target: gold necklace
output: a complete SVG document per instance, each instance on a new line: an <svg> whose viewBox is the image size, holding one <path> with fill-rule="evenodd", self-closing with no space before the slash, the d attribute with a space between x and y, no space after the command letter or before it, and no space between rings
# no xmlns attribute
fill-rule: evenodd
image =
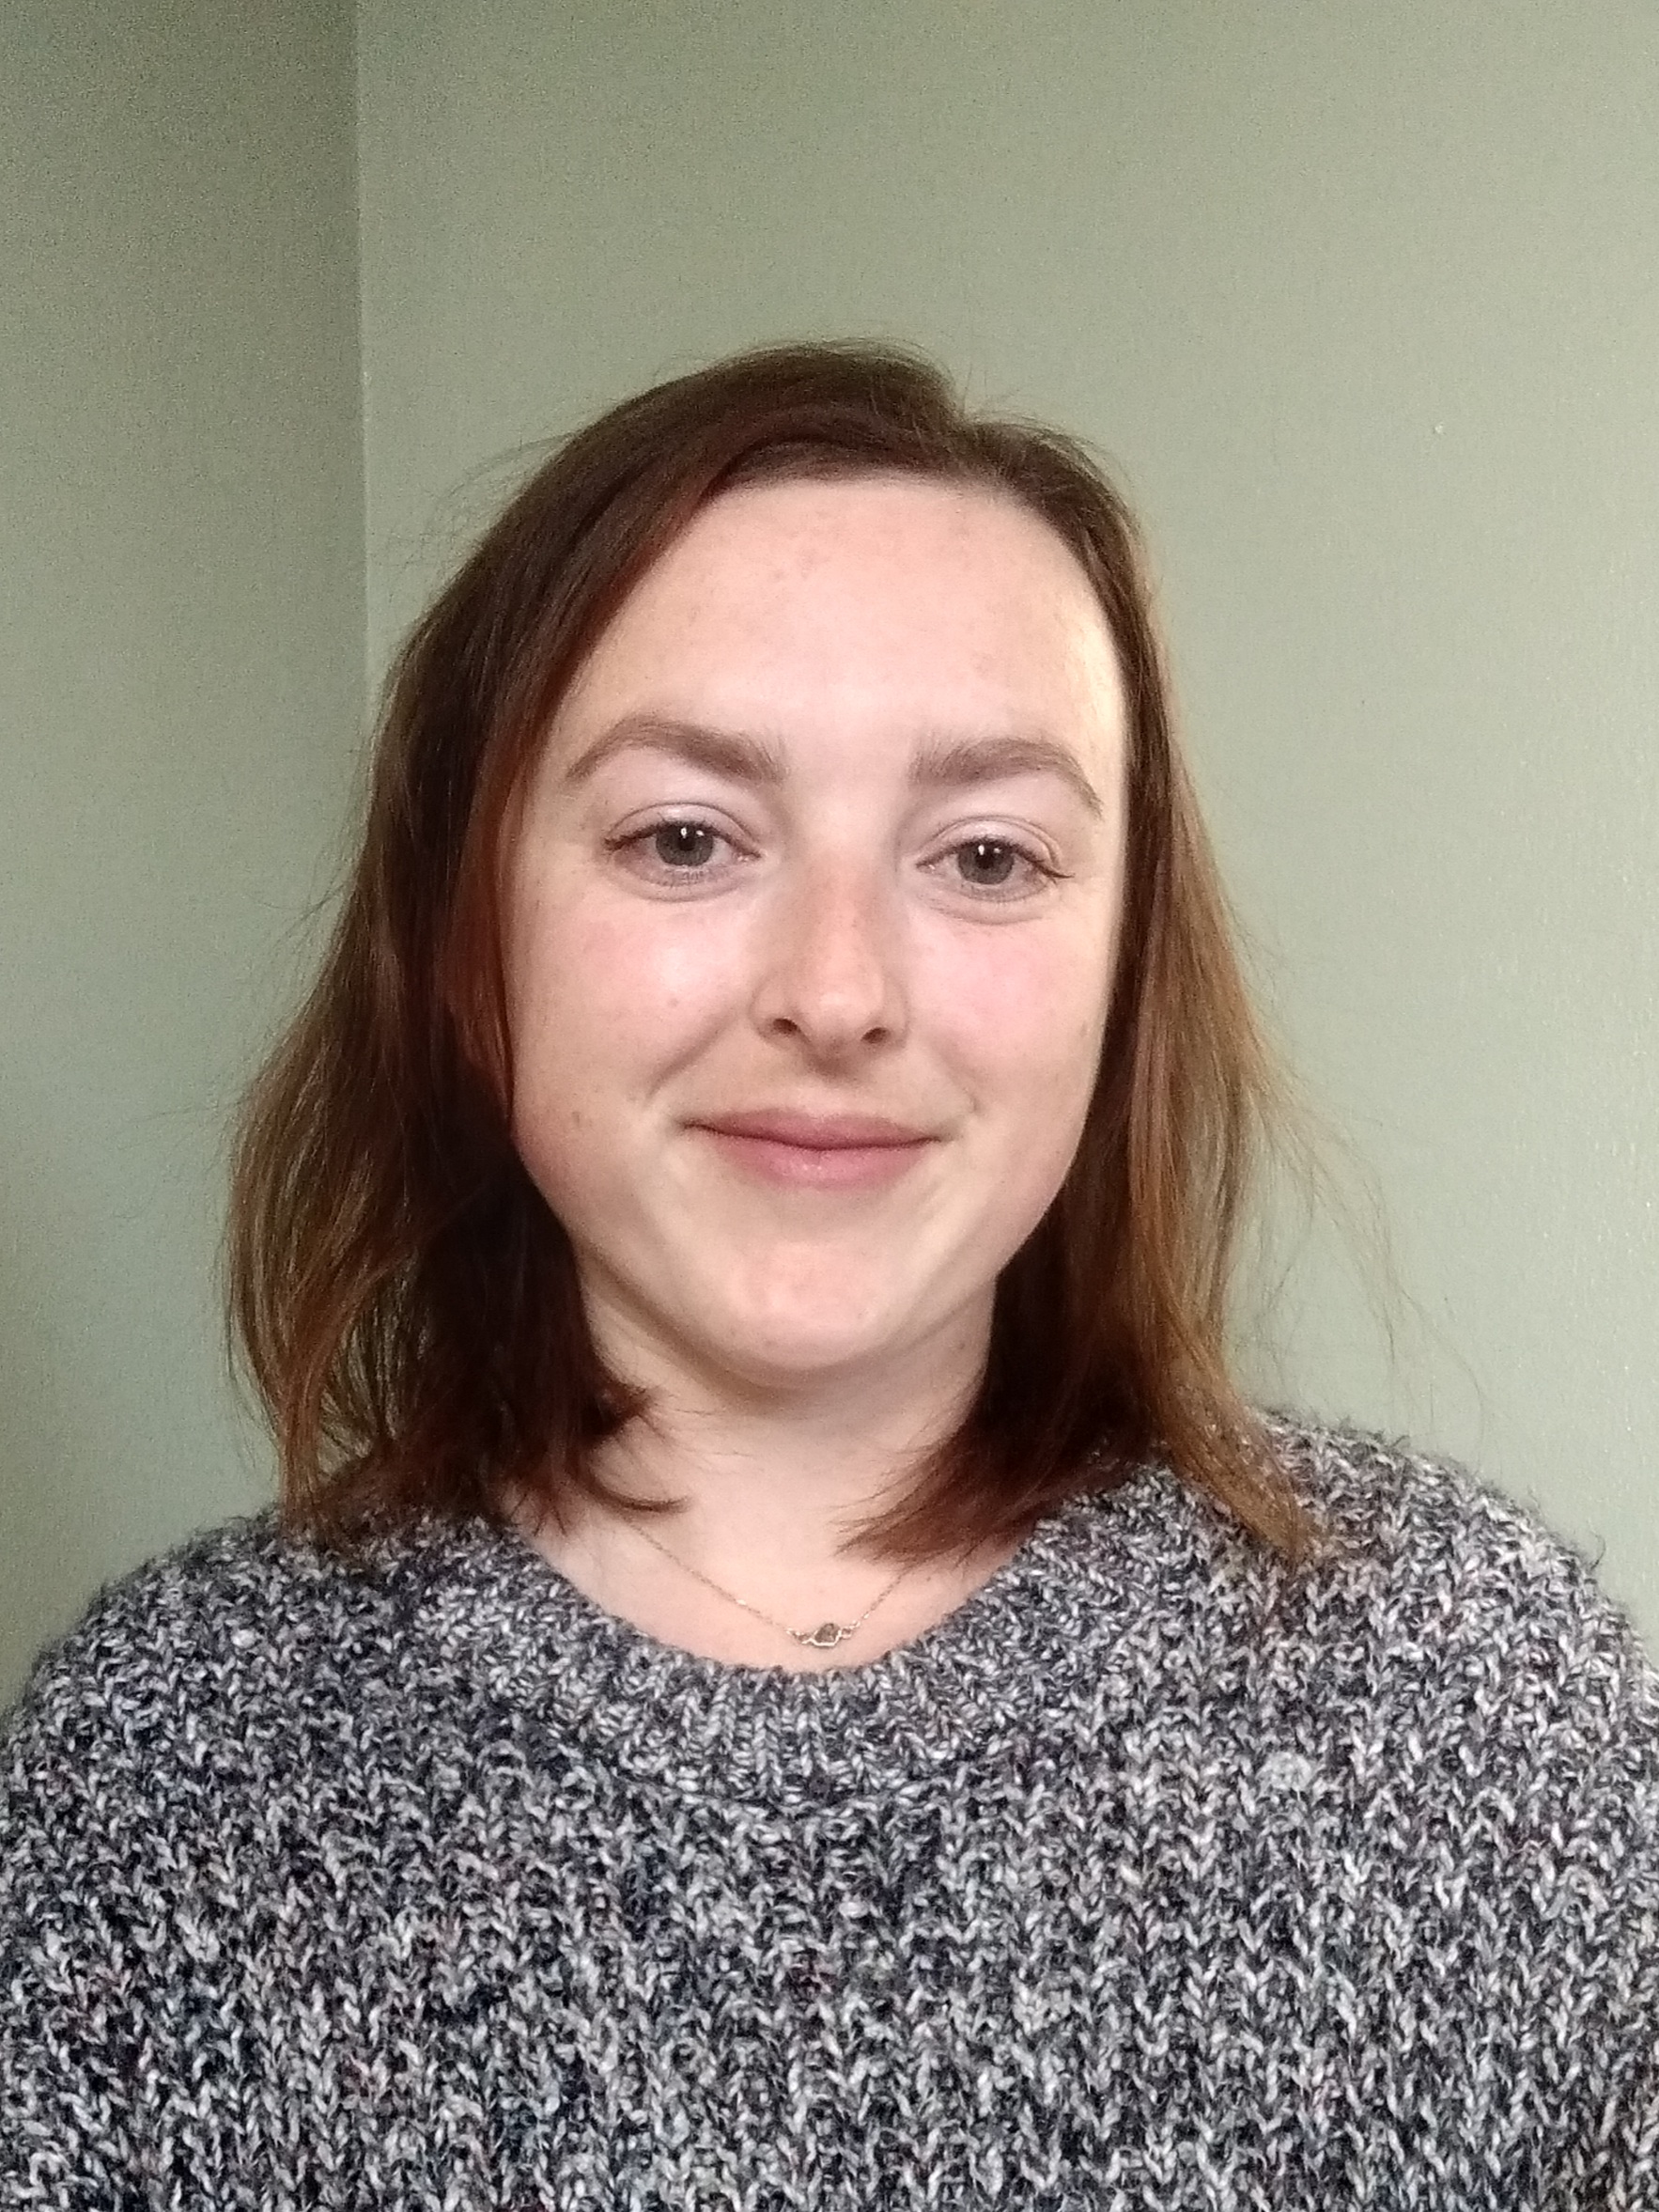
<svg viewBox="0 0 1659 2212"><path fill-rule="evenodd" d="M795 1629L731 1591L686 1562L637 1522L636 1532L669 1562L728 1602L746 1611L799 1645L817 1650L833 1650L853 1635L913 1569L904 1566L863 1612L848 1624L827 1619L810 1630Z"/></svg>

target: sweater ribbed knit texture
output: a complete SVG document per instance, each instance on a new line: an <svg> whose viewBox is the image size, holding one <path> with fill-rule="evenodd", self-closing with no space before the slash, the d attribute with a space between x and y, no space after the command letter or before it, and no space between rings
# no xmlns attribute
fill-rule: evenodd
<svg viewBox="0 0 1659 2212"><path fill-rule="evenodd" d="M1009 2205L1063 2212L1659 2206L1659 1683L1584 1565L1520 1511L1459 1474L1356 1435L1283 1427L1279 1441L1333 1538L1321 1561L1293 1576L1162 1471L1063 1509L960 1611L907 1648L826 1675L729 1667L659 1644L592 1605L511 1534L425 1523L354 1566L279 1536L268 1516L224 1527L112 1588L37 1669L0 1752L0 2205L661 2211Z"/></svg>

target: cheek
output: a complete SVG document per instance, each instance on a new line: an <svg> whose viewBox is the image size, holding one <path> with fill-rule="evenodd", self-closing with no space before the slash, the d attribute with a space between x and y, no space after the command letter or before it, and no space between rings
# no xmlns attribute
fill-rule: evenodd
<svg viewBox="0 0 1659 2212"><path fill-rule="evenodd" d="M1103 1036L1111 977L1111 946L1093 934L1050 932L1010 927L940 965L937 1000L949 1025L952 1051L987 1104L1001 1106L1024 1123L1032 1145L1042 1148L1046 1131L1057 1145L1072 1142L1092 1089Z"/></svg>
<svg viewBox="0 0 1659 2212"><path fill-rule="evenodd" d="M523 1148L542 1152L607 1125L609 1114L621 1100L647 1096L654 1083L690 1057L723 1018L736 986L741 961L726 932L684 927L682 914L640 901L555 900L529 900L515 917L509 970L509 1005L516 1072L514 1118Z"/></svg>

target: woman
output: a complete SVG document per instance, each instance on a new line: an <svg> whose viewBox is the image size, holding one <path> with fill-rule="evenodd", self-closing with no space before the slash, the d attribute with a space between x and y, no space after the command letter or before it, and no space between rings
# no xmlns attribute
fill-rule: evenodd
<svg viewBox="0 0 1659 2212"><path fill-rule="evenodd" d="M39 1669L9 1726L0 1890L1 2204L369 2206L1627 2206L1659 2202L1659 1696L1628 1630L1574 1556L1467 1478L1363 1437L1255 1418L1230 1381L1221 1343L1230 1241L1272 1101L1183 769L1130 522L1087 458L1063 438L968 415L932 370L889 353L807 346L745 357L645 393L575 437L519 495L409 640L389 696L362 856L320 983L249 1107L233 1209L234 1308L282 1447L283 1511L212 1533L110 1592Z"/></svg>

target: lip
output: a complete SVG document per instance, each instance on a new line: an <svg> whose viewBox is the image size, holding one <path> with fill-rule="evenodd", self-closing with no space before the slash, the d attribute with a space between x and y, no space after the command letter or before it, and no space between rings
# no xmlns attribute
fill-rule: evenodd
<svg viewBox="0 0 1659 2212"><path fill-rule="evenodd" d="M813 1149L827 1150L911 1146L931 1142L929 1133L883 1117L837 1114L823 1115L787 1109L765 1109L709 1117L695 1124L715 1133Z"/></svg>
<svg viewBox="0 0 1659 2212"><path fill-rule="evenodd" d="M857 1189L876 1187L898 1179L936 1140L929 1132L880 1116L819 1114L783 1109L762 1109L710 1117L690 1125L712 1138L725 1158L738 1168L767 1182L818 1189Z"/></svg>

